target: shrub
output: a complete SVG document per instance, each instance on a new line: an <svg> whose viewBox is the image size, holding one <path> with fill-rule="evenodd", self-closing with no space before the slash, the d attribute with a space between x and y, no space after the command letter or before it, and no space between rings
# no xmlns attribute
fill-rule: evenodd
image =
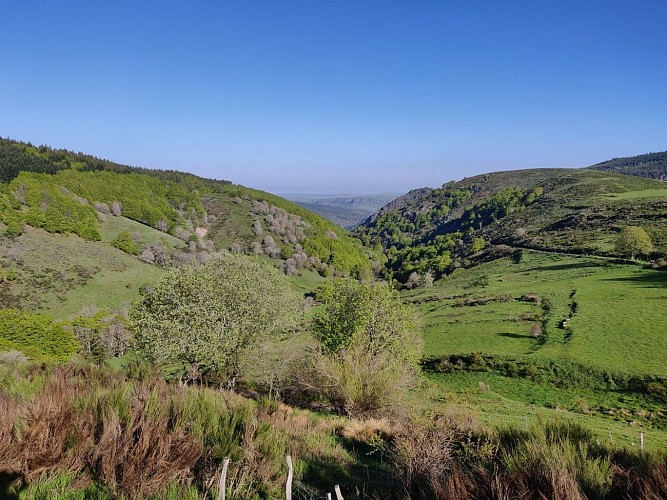
<svg viewBox="0 0 667 500"><path fill-rule="evenodd" d="M76 352L78 345L72 334L64 330L61 325L54 323L47 315L22 312L12 309L0 309L0 351L19 351L32 360L67 360Z"/></svg>
<svg viewBox="0 0 667 500"><path fill-rule="evenodd" d="M127 231L121 231L112 243L112 246L119 249L128 254L133 255L140 255L140 249L138 245Z"/></svg>
<svg viewBox="0 0 667 500"><path fill-rule="evenodd" d="M403 304L397 294L384 283L361 283L348 278L328 283L319 289L316 296L325 306L315 319L315 334L320 343L320 349L315 349L296 371L292 381L295 392L325 403L334 411L340 414L356 417L370 417L399 411L407 390L414 382L417 359L421 353L421 338L415 313L410 307Z"/></svg>
<svg viewBox="0 0 667 500"><path fill-rule="evenodd" d="M293 367L289 396L323 403L333 412L353 418L368 418L402 414L406 404L406 392L415 384L415 372L386 353L374 354L356 346L342 352L337 356L326 355L320 352L314 352L303 361Z"/></svg>
<svg viewBox="0 0 667 500"><path fill-rule="evenodd" d="M290 283L280 272L253 258L237 254L226 253L220 258L212 259L204 264L192 262L182 268L174 268L129 312L138 350L150 360L159 363L180 363L183 367L182 374L191 373L190 380L201 378L224 381L233 386L238 374L240 354L259 343L269 335L279 336L292 331L298 322L298 302Z"/></svg>
<svg viewBox="0 0 667 500"><path fill-rule="evenodd" d="M392 356L410 363L416 363L421 353L422 343L416 312L410 306L403 304L397 292L393 290L385 283L363 283L350 279L340 279L323 285L317 292L317 297L325 306L315 320L315 333L325 353L334 355L355 345L373 354L388 353Z"/></svg>

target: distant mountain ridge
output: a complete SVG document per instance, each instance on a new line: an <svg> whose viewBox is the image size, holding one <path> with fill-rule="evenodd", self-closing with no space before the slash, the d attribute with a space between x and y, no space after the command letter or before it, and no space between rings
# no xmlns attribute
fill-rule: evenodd
<svg viewBox="0 0 667 500"><path fill-rule="evenodd" d="M345 228L351 229L389 202L399 196L398 194L382 193L380 194L358 195L332 195L302 194L286 195L287 198L304 207L312 211Z"/></svg>
<svg viewBox="0 0 667 500"><path fill-rule="evenodd" d="M663 152L651 153L629 157L619 158L615 158L587 167L589 169L604 171L655 179L663 180L667 180L667 151Z"/></svg>

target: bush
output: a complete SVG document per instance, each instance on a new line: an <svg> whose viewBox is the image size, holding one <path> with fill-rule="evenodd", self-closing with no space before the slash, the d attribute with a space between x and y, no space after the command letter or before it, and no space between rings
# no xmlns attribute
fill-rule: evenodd
<svg viewBox="0 0 667 500"><path fill-rule="evenodd" d="M421 353L423 342L420 334L418 317L411 306L403 304L397 292L393 290L385 283L363 283L350 279L342 279L324 284L317 292L317 298L325 306L315 320L315 333L325 353L335 355L354 346L359 349L368 351L372 354L388 353L394 357L413 364L417 362Z"/></svg>
<svg viewBox="0 0 667 500"><path fill-rule="evenodd" d="M119 249L128 254L133 255L139 255L140 249L138 245L127 231L121 231L112 243L112 246Z"/></svg>
<svg viewBox="0 0 667 500"><path fill-rule="evenodd" d="M0 351L19 351L30 359L42 361L53 360L61 361L69 359L77 351L78 345L72 334L64 330L61 325L54 323L47 315L24 312L12 309L0 309Z"/></svg>
<svg viewBox="0 0 667 500"><path fill-rule="evenodd" d="M222 257L211 260L204 264L193 262L182 268L175 268L144 295L141 302L134 306L130 313L131 325L134 330L138 351L150 360L159 363L180 363L183 368L181 374L190 380L200 379L221 381L233 386L238 375L240 355L270 335L278 337L292 331L297 325L299 318L297 298L287 278L275 269L253 258L237 254L226 253Z"/></svg>
<svg viewBox="0 0 667 500"><path fill-rule="evenodd" d="M287 394L302 400L324 403L332 412L352 418L370 418L402 414L406 404L406 393L414 384L416 380L415 370L385 353L375 355L357 346L343 352L336 356L315 352L294 367L292 371L291 390Z"/></svg>
<svg viewBox="0 0 667 500"><path fill-rule="evenodd" d="M323 304L323 309L315 319L315 334L320 344L297 370L292 382L294 390L297 394L326 403L332 410L340 414L355 417L369 417L398 412L405 399L407 390L415 382L416 363L421 352L422 341L415 312L408 306L402 303L398 294L383 283L361 283L348 278L328 283L318 290L317 297Z"/></svg>

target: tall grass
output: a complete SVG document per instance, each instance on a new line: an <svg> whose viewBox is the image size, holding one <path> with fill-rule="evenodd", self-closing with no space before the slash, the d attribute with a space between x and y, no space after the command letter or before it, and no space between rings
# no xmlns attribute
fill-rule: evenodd
<svg viewBox="0 0 667 500"><path fill-rule="evenodd" d="M417 424L407 432L398 433L392 451L393 476L404 498L443 499L480 499L485 498L504 499L517 498L567 500L600 499L656 499L667 498L667 456L663 454L648 454L608 448L599 444L590 430L570 422L542 422L527 430L510 428L491 434L465 435L452 425Z"/></svg>
<svg viewBox="0 0 667 500"><path fill-rule="evenodd" d="M68 364L55 367L0 365L0 496L24 498L188 498L216 498L222 459L229 456L233 462L228 472L227 499L281 498L286 478L285 454L294 456L295 490L302 498L317 498L340 482L346 498L482 499L486 498L587 499L667 499L667 454L637 453L600 444L588 429L569 422L540 422L528 429L509 428L491 433L451 413L427 422L414 419L351 420L294 409L270 399L251 400L237 394L204 388L170 385L155 373L141 371L134 380L106 368Z"/></svg>
<svg viewBox="0 0 667 500"><path fill-rule="evenodd" d="M219 473L224 456L232 459L227 485L228 498L276 497L283 488L285 471L284 456L293 451L301 461L297 469L297 480L301 479L308 463L315 460L332 463L343 469L352 459L333 438L334 424L323 426L310 420L305 414L285 407L268 409L236 394L201 388L171 386L154 373L129 381L124 374L97 367L66 365L38 370L20 370L0 365L0 439L0 494L29 494L34 498L59 496L61 491L79 492L86 498L187 498L210 498L217 495Z"/></svg>

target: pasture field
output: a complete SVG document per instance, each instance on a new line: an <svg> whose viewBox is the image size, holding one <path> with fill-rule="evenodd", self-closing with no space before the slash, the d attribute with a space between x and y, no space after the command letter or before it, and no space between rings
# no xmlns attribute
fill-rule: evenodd
<svg viewBox="0 0 667 500"><path fill-rule="evenodd" d="M598 368L637 374L667 375L666 353L667 311L664 306L667 298L667 271L644 269L640 264L619 262L604 258L566 255L525 251L520 263L516 263L510 258L490 262L472 269L456 271L430 288L407 292L404 299L417 305L425 318L425 356L476 352L501 355L511 354L562 359L578 362ZM543 331L537 335L533 329L539 324Z"/></svg>
<svg viewBox="0 0 667 500"><path fill-rule="evenodd" d="M84 240L74 235L50 234L40 229L31 229L22 235L12 239L7 238L0 240L0 261L6 278L2 290L2 298L6 306L14 307L19 306L32 311L47 313L56 320L63 320L78 313L87 306L116 310L128 305L139 297L139 290L142 285L153 284L165 273L164 269L144 263L104 242L93 242Z"/></svg>
<svg viewBox="0 0 667 500"><path fill-rule="evenodd" d="M581 388L561 389L548 384L490 373L465 371L445 374L427 374L427 378L441 391L434 401L465 406L474 413L479 421L491 428L505 428L509 427L526 428L541 422L552 421L572 421L591 429L602 444L639 450L640 433L644 433L646 451L667 449L667 430L664 426L663 405L635 395Z"/></svg>
<svg viewBox="0 0 667 500"><path fill-rule="evenodd" d="M498 366L532 365L542 367L559 364L563 379L527 375L525 368L507 370L473 365L435 372L427 370L427 378L441 388L440 398L450 399L469 406L479 412L482 421L492 426L522 425L537 419L573 419L593 429L601 440L613 445L637 448L640 431L645 433L647 444L655 449L667 447L667 415L664 398L605 385L604 377L663 377L667 375L667 309L667 272L647 269L638 263L626 263L598 257L576 256L524 251L521 259L501 259L466 270L460 269L428 288L405 292L404 298L418 307L425 318L425 357L478 353L488 359L502 360ZM568 366L577 367L578 373L569 381ZM596 374L587 379L586 370Z"/></svg>

